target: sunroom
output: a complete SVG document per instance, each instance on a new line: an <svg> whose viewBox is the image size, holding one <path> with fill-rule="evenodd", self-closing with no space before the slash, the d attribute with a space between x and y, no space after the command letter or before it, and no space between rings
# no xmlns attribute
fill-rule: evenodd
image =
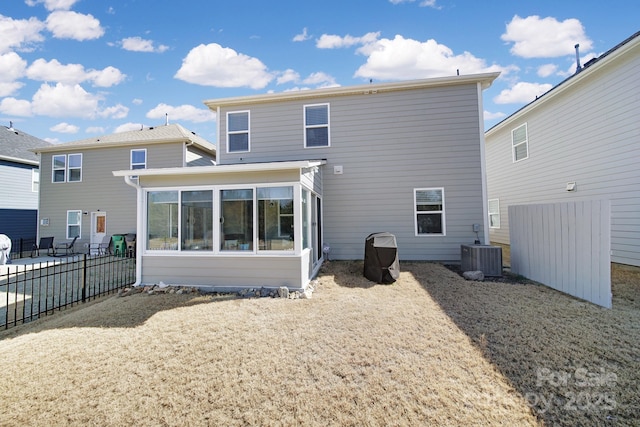
<svg viewBox="0 0 640 427"><path fill-rule="evenodd" d="M113 175L123 177L127 183L137 189L137 283L183 285L206 287L221 291L249 288L275 288L285 286L293 290L304 290L322 263L322 170L323 160L298 161L242 164L197 167L114 171Z"/></svg>

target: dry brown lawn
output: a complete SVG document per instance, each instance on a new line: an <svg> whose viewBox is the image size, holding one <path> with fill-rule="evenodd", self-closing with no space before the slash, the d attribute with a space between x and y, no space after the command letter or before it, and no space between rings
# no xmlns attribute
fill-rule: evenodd
<svg viewBox="0 0 640 427"><path fill-rule="evenodd" d="M362 262L331 262L324 264L312 300L185 295L136 295L108 298L1 333L0 426L96 425L101 426L166 426L271 425L275 426L502 425L635 425L640 417L640 285L638 269L614 270L614 302L609 311L536 284L521 282L467 282L442 265L430 263L402 263L400 280L391 285L375 285L362 277Z"/></svg>

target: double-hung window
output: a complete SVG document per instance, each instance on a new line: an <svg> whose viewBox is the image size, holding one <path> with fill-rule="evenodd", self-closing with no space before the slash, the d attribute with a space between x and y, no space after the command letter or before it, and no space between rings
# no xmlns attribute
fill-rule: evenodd
<svg viewBox="0 0 640 427"><path fill-rule="evenodd" d="M329 104L317 104L315 105L308 105L304 106L304 121L305 133L304 138L305 148L324 147L330 146L329 117Z"/></svg>
<svg viewBox="0 0 640 427"><path fill-rule="evenodd" d="M130 156L130 169L133 170L142 169L146 169L147 155L147 149L132 149Z"/></svg>
<svg viewBox="0 0 640 427"><path fill-rule="evenodd" d="M444 188L424 188L414 190L414 204L415 232L417 236L422 235L445 235L445 215L444 192Z"/></svg>
<svg viewBox="0 0 640 427"><path fill-rule="evenodd" d="M490 199L488 202L489 224L490 228L500 229L500 214L499 199Z"/></svg>
<svg viewBox="0 0 640 427"><path fill-rule="evenodd" d="M513 162L517 162L528 158L528 136L527 125L526 123L512 130L511 134L512 138Z"/></svg>
<svg viewBox="0 0 640 427"><path fill-rule="evenodd" d="M250 151L250 115L249 111L241 111L237 112L231 112L227 113L227 152L246 152Z"/></svg>
<svg viewBox="0 0 640 427"><path fill-rule="evenodd" d="M56 183L59 182L78 182L82 181L82 154L70 154L68 155L54 155L52 158L52 182Z"/></svg>
<svg viewBox="0 0 640 427"><path fill-rule="evenodd" d="M37 192L39 191L40 173L39 169L32 169L32 192Z"/></svg>
<svg viewBox="0 0 640 427"><path fill-rule="evenodd" d="M66 239L72 239L81 235L81 227L82 211L78 210L68 210L67 213Z"/></svg>

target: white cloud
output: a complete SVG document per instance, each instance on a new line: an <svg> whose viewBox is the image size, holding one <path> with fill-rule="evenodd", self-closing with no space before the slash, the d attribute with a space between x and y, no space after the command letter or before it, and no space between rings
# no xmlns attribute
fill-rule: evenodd
<svg viewBox="0 0 640 427"><path fill-rule="evenodd" d="M87 133L100 134L104 134L106 130L105 129L104 127L97 126L94 126L86 128L85 132Z"/></svg>
<svg viewBox="0 0 640 427"><path fill-rule="evenodd" d="M116 68L109 66L102 70L85 70L81 64L68 64L64 65L55 59L48 61L41 58L36 60L32 64L27 70L27 75L31 80L59 82L69 85L81 83L87 81L91 81L95 86L102 87L110 87L120 83L127 77Z"/></svg>
<svg viewBox="0 0 640 427"><path fill-rule="evenodd" d="M136 130L140 130L141 129L143 125L139 123L135 123L129 122L119 126L115 129L114 133L118 133Z"/></svg>
<svg viewBox="0 0 640 427"><path fill-rule="evenodd" d="M333 87L338 86L335 81L335 78L323 72L317 72L311 74L301 82L305 84L315 85L321 87Z"/></svg>
<svg viewBox="0 0 640 427"><path fill-rule="evenodd" d="M253 89L262 89L274 78L273 74L267 71L267 67L258 59L239 53L232 49L223 47L215 43L206 45L202 44L192 49L183 60L181 68L177 72L174 77L187 82L201 85L219 87L249 87Z"/></svg>
<svg viewBox="0 0 640 427"><path fill-rule="evenodd" d="M538 68L537 75L544 78L552 75L556 73L558 69L557 65L553 64L545 64L539 67Z"/></svg>
<svg viewBox="0 0 640 427"><path fill-rule="evenodd" d="M493 113L485 110L483 113L483 119L486 120L500 119L506 116L506 114L501 112L499 112Z"/></svg>
<svg viewBox="0 0 640 427"><path fill-rule="evenodd" d="M42 84L37 92L33 95L32 109L35 114L53 117L69 117L94 118L98 109L99 97L87 92L79 85L66 85L58 82L54 87L47 84Z"/></svg>
<svg viewBox="0 0 640 427"><path fill-rule="evenodd" d="M396 80L426 78L456 75L458 69L461 74L469 74L499 71L507 75L514 67L503 67L496 65L487 65L484 59L478 58L467 52L455 56L451 49L444 45L437 43L434 39L422 42L397 35L394 39L380 39L374 44L360 49L358 52L368 56L366 63L355 72L355 77L374 78L384 80Z"/></svg>
<svg viewBox="0 0 640 427"><path fill-rule="evenodd" d="M38 4L42 3L48 11L59 10L69 10L73 5L80 0L25 0L25 3L29 6L35 6Z"/></svg>
<svg viewBox="0 0 640 427"><path fill-rule="evenodd" d="M89 80L93 82L95 86L100 87L110 87L118 84L125 80L126 75L120 72L116 67L109 66L102 70L89 70L88 75Z"/></svg>
<svg viewBox="0 0 640 427"><path fill-rule="evenodd" d="M592 48L592 42L585 34L584 29L580 21L576 19L567 19L561 22L552 17L541 18L535 15L524 18L515 15L507 25L505 33L501 35L501 40L514 43L510 50L513 55L525 58L549 58L575 54L574 44L580 44L581 49L588 51Z"/></svg>
<svg viewBox="0 0 640 427"><path fill-rule="evenodd" d="M350 47L356 45L368 45L376 42L381 32L370 32L360 37L356 37L349 35L343 36L323 34L316 42L316 47L322 49L330 49Z"/></svg>
<svg viewBox="0 0 640 427"><path fill-rule="evenodd" d="M17 82L13 81L15 82L0 82L0 97L8 96L14 94L25 85L21 82Z"/></svg>
<svg viewBox="0 0 640 427"><path fill-rule="evenodd" d="M419 4L420 7L431 7L435 9L441 9L441 7L436 4L437 0L421 0ZM414 0L389 0L389 2L395 5L397 4L406 3L412 3L416 1Z"/></svg>
<svg viewBox="0 0 640 427"><path fill-rule="evenodd" d="M29 117L33 115L30 102L26 100L21 100L11 97L3 98L0 102L0 112L6 115L11 116Z"/></svg>
<svg viewBox="0 0 640 427"><path fill-rule="evenodd" d="M308 34L307 32L307 28L305 26L302 33L294 36L293 39L294 42L300 42L305 41L311 38Z"/></svg>
<svg viewBox="0 0 640 427"><path fill-rule="evenodd" d="M288 69L281 73L281 74L277 79L277 83L278 85L287 83L292 82L297 82L301 79L299 73L294 70L290 69Z"/></svg>
<svg viewBox="0 0 640 427"><path fill-rule="evenodd" d="M23 86L23 83L15 81L24 76L26 68L26 61L13 51L0 56L0 96L8 96L14 93Z"/></svg>
<svg viewBox="0 0 640 427"><path fill-rule="evenodd" d="M176 107L161 103L147 113L145 117L152 119L160 119L164 120L167 113L169 121L178 121L182 120L197 123L207 122L215 120L215 113L208 109L197 108L191 105L181 105Z"/></svg>
<svg viewBox="0 0 640 427"><path fill-rule="evenodd" d="M115 105L117 106L108 107L101 110L97 113L98 116L107 118L120 119L127 117L129 112L129 108L120 104Z"/></svg>
<svg viewBox="0 0 640 427"><path fill-rule="evenodd" d="M501 91L500 94L494 97L493 101L498 104L528 103L534 100L548 91L552 88L552 84L544 84L523 82L519 82L512 87Z"/></svg>
<svg viewBox="0 0 640 427"><path fill-rule="evenodd" d="M140 37L129 37L121 40L121 45L123 49L128 51L143 52L151 52L160 53L164 52L169 49L169 47L161 44L154 47L154 42L151 40L143 39Z"/></svg>
<svg viewBox="0 0 640 427"><path fill-rule="evenodd" d="M78 132L79 131L79 127L74 125L69 124L65 122L62 122L50 128L51 131L61 133L74 134Z"/></svg>
<svg viewBox="0 0 640 427"><path fill-rule="evenodd" d="M54 11L46 18L46 26L48 30L52 32L55 38L64 39L72 39L80 41L87 40L96 39L100 37L104 34L104 29L100 26L100 21L89 14L82 14L71 11Z"/></svg>
<svg viewBox="0 0 640 427"><path fill-rule="evenodd" d="M132 100L132 103L135 105L141 105L143 102L143 100L138 98L136 98Z"/></svg>
<svg viewBox="0 0 640 427"><path fill-rule="evenodd" d="M41 33L45 27L44 23L35 18L14 20L10 17L7 17L0 14L0 53L7 52L14 48L21 51L27 51L31 50L33 44L45 40Z"/></svg>

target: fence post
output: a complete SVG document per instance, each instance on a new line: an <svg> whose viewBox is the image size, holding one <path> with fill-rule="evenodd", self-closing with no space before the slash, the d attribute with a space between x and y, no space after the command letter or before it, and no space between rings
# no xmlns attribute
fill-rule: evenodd
<svg viewBox="0 0 640 427"><path fill-rule="evenodd" d="M82 275L82 302L84 303L86 302L87 272L87 254L83 254Z"/></svg>

